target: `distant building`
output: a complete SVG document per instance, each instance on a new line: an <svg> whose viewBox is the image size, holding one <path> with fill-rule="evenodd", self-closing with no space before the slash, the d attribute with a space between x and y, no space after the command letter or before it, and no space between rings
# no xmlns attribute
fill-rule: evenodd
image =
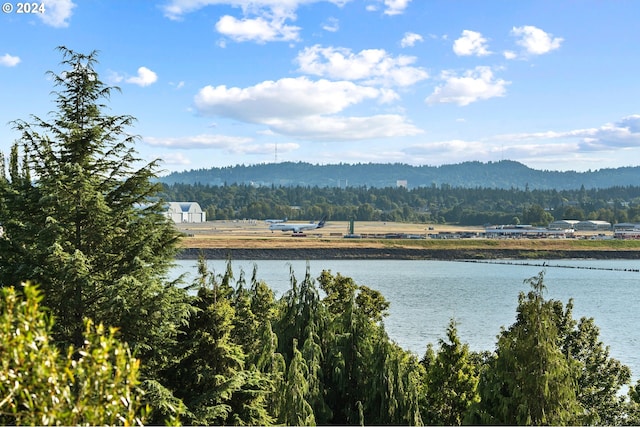
<svg viewBox="0 0 640 427"><path fill-rule="evenodd" d="M614 225L614 238L619 239L640 239L640 223L619 223Z"/></svg>
<svg viewBox="0 0 640 427"><path fill-rule="evenodd" d="M488 238L565 238L574 236L574 228L549 228L535 227L531 225L525 225L519 224L517 225L502 225L487 227L485 229L484 235Z"/></svg>
<svg viewBox="0 0 640 427"><path fill-rule="evenodd" d="M640 223L618 223L613 225L614 229L615 230L640 230Z"/></svg>
<svg viewBox="0 0 640 427"><path fill-rule="evenodd" d="M406 180L397 180L396 183L396 187L399 188L407 188L408 186L408 181Z"/></svg>
<svg viewBox="0 0 640 427"><path fill-rule="evenodd" d="M601 231L612 230L612 224L606 221L594 220L586 220L584 221L580 221L573 227L577 230L586 231Z"/></svg>
<svg viewBox="0 0 640 427"><path fill-rule="evenodd" d="M580 222L579 220L568 220L564 219L562 220L557 220L550 223L548 227L550 229L561 229L574 228L576 224Z"/></svg>
<svg viewBox="0 0 640 427"><path fill-rule="evenodd" d="M177 223L198 223L206 221L206 214L197 202L169 202L167 205L167 209L164 214L170 219Z"/></svg>

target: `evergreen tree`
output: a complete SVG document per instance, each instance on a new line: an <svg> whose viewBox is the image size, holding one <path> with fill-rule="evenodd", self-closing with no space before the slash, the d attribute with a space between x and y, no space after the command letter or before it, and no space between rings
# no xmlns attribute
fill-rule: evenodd
<svg viewBox="0 0 640 427"><path fill-rule="evenodd" d="M590 425L615 425L625 422L625 399L621 392L622 388L630 383L631 375L630 369L619 361L609 356L609 348L605 346L599 338L599 329L595 324L594 319L583 317L577 323L572 317L573 304L570 300L563 314L561 304L557 302L558 317L561 321L559 327L561 334L563 350L566 356L577 363L579 374L577 378L576 389L577 399L585 410L581 422Z"/></svg>
<svg viewBox="0 0 640 427"><path fill-rule="evenodd" d="M480 386L481 401L479 405L480 420L472 421L492 424L539 425L551 424L564 425L578 422L583 411L576 396L577 363L563 354L560 342L560 335L553 301L546 301L543 295L545 288L543 280L544 272L526 281L532 288L528 294L520 293L516 321L508 330L503 330L499 336L496 354L491 364L481 377Z"/></svg>
<svg viewBox="0 0 640 427"><path fill-rule="evenodd" d="M301 395L313 410L314 422L321 424L326 424L331 420L332 412L325 399L326 387L323 367L325 358L323 344L323 333L329 320L327 311L320 299L318 291L310 274L310 269L307 265L304 279L299 284L291 268L290 273L291 289L284 294L280 301L278 319L273 328L278 337L278 353L282 355L290 373L292 369L291 365L296 357L301 357L304 362L304 368L307 372L307 391ZM289 374L284 385L286 394L290 388L299 386L288 382L294 377ZM291 407L281 410L283 415L293 410ZM297 347L297 342L302 342L302 352Z"/></svg>
<svg viewBox="0 0 640 427"><path fill-rule="evenodd" d="M426 399L425 406L426 414L425 419L427 424L440 425L461 425L468 411L472 404L479 402L480 398L478 391L479 374L471 358L467 344L462 344L459 339L455 321L451 320L447 330L447 341L440 339L440 347L437 353L429 348L423 362L426 366Z"/></svg>
<svg viewBox="0 0 640 427"><path fill-rule="evenodd" d="M245 369L245 355L240 344L234 342L232 333L235 311L230 300L217 294L218 286L200 288L194 304L198 311L183 328L177 351L179 360L165 370L166 382L176 396L182 400L187 409L181 420L190 425L268 425L273 422L266 406L266 399L271 387L269 379L255 368Z"/></svg>
<svg viewBox="0 0 640 427"><path fill-rule="evenodd" d="M12 149L9 161L9 177L2 178L0 184L0 218L4 231L0 244L0 275L3 286L15 285L24 280L31 280L39 284L44 293L44 304L51 309L57 320L54 326L54 336L60 345L74 344L79 349L85 341L84 318L118 328L120 335L144 362L143 368L147 375L170 359L177 326L186 318L189 310L184 291L166 282L177 248L178 233L162 213L162 202L155 197L159 187L150 181L155 177L156 162L141 165L132 146L136 138L125 132L135 119L127 115L107 115L104 103L117 88L105 86L95 71L97 52L85 55L60 46L65 69L60 74L50 73L56 88L54 95L57 108L48 121L32 115L30 122L19 120L12 123L22 136Z"/></svg>
<svg viewBox="0 0 640 427"><path fill-rule="evenodd" d="M374 424L382 425L397 424L418 425L422 423L419 407L421 393L420 380L424 373L415 356L403 350L389 339L382 322L389 304L380 293L365 286L359 286L351 279L338 274L334 276L329 271L323 271L319 279L321 289L327 294L323 301L329 314L329 319L323 340L325 351L324 373L327 401L333 412L331 423L351 425Z"/></svg>

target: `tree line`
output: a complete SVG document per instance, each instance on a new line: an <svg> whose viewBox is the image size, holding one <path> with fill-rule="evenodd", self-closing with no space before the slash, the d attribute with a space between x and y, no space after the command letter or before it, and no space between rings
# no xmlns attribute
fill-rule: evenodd
<svg viewBox="0 0 640 427"><path fill-rule="evenodd" d="M104 85L95 71L96 52L84 55L62 47L64 73L52 74L57 108L49 122L39 118L12 123L22 134L10 152L6 173L0 176L0 220L4 231L0 239L0 424L9 425L185 424L196 425L532 424L636 424L640 422L640 384L632 385L630 369L611 357L592 318L573 319L571 304L545 298L544 273L527 280L530 290L519 295L516 322L499 333L495 350L473 353L459 340L454 320L436 346L428 345L422 358L401 348L385 333L384 322L389 304L381 293L328 270L313 279L308 270L300 281L291 270L289 290L280 298L256 274L234 276L230 260L224 272L212 272L201 258L194 282L169 279L180 235L163 213L153 162L140 167L126 129L132 122L131 116L106 116L103 103L113 89Z"/></svg>
<svg viewBox="0 0 640 427"><path fill-rule="evenodd" d="M447 223L465 225L504 224L519 223L545 226L554 220L568 219L585 220L590 219L607 221L611 223L640 222L640 186L620 186L603 189L545 190L453 187L445 184L411 189L388 187L384 188L368 187L324 187L256 186L239 184L215 186L208 185L176 183L162 186L161 195L167 201L197 201L211 220L283 218L302 220L318 219L325 214L334 220L387 221L428 223Z"/></svg>

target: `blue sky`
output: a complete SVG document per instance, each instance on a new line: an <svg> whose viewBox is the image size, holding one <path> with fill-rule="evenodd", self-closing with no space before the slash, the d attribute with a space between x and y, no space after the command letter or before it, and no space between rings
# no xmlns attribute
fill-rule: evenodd
<svg viewBox="0 0 640 427"><path fill-rule="evenodd" d="M409 0L44 0L44 13L17 13L18 1L4 2L0 25L0 149L6 152L18 136L8 122L33 115L44 117L54 108L49 70L59 73L61 56L55 47L62 45L79 52L100 51L97 69L104 83L122 88L109 100L110 114L129 114L138 119L129 132L140 136L135 148L143 159L161 158L165 172L211 167L301 160L315 164L396 162L431 166L472 160L483 161L515 160L537 169L584 171L640 164L640 34L638 1L498 0L469 1Z"/></svg>

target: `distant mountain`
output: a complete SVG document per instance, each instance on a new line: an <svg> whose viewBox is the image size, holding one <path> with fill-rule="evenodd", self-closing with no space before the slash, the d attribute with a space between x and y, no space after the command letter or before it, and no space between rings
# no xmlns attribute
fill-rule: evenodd
<svg viewBox="0 0 640 427"><path fill-rule="evenodd" d="M496 162L466 162L458 164L435 166L413 166L405 164L343 164L317 165L301 162L290 162L235 166L175 172L160 178L161 182L168 184L172 183L221 185L238 183L254 185L339 187L352 186L383 187L396 187L399 181L406 181L409 188L446 184L455 187L474 188L478 187L487 188L549 189L566 190L584 188L607 188L617 186L638 185L640 181L640 166L605 169L584 172L535 170L515 161L504 160Z"/></svg>

